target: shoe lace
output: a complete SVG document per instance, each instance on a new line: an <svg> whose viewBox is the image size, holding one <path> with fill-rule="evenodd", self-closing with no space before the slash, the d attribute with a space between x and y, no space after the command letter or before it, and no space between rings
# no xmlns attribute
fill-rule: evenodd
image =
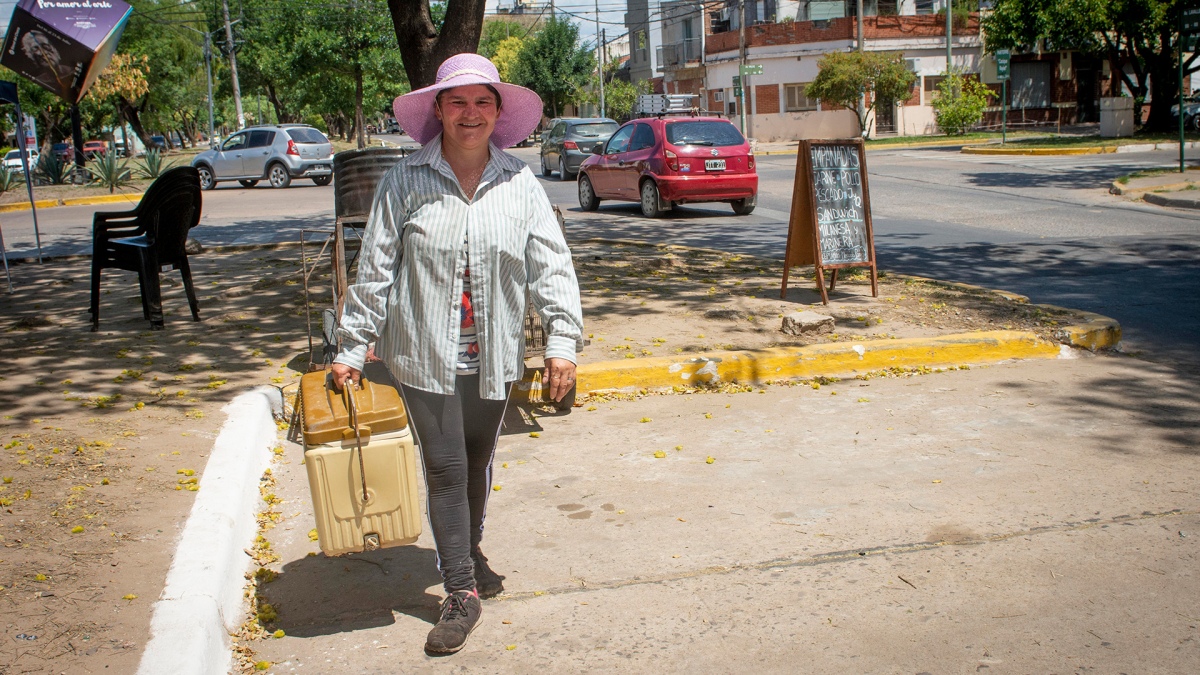
<svg viewBox="0 0 1200 675"><path fill-rule="evenodd" d="M466 606L466 596L458 593L454 593L447 598L443 606L441 621L447 621L461 618L465 618L468 614L468 610Z"/></svg>

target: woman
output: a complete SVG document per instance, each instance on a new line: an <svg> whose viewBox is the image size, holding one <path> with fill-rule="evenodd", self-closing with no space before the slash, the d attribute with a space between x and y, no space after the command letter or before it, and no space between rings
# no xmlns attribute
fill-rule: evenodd
<svg viewBox="0 0 1200 675"><path fill-rule="evenodd" d="M429 517L446 595L439 622L429 633L425 649L438 653L458 652L481 616L480 599L503 591L502 578L490 569L479 547L491 484L492 460L511 385L523 373L524 317L527 290L548 332L543 382L558 401L574 386L575 355L582 347L582 321L578 287L569 251L543 188L523 161L501 151L527 137L541 120L542 102L534 91L501 82L491 61L474 54L458 54L440 65L435 85L396 98L393 110L401 126L424 147L387 172L379 184L366 230L356 283L349 289L340 334L342 349L333 366L335 383L357 382L370 342L398 380L421 451L427 485Z"/></svg>

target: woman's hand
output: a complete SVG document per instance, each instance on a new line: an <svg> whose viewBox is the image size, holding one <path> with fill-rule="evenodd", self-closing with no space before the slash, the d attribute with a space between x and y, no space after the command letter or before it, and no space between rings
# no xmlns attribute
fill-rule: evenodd
<svg viewBox="0 0 1200 675"><path fill-rule="evenodd" d="M576 365L567 359L557 358L546 358L543 379L543 387L549 386L549 393L551 398L556 401L561 401L575 384Z"/></svg>
<svg viewBox="0 0 1200 675"><path fill-rule="evenodd" d="M338 392L342 390L347 380L356 386L360 380L361 376L361 371L339 363L332 364L332 377L335 388Z"/></svg>

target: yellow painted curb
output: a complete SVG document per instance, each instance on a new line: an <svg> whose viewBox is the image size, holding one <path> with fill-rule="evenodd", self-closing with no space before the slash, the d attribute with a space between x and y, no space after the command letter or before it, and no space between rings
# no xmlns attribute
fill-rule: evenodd
<svg viewBox="0 0 1200 675"><path fill-rule="evenodd" d="M126 194L99 195L88 197L46 200L36 200L33 204L39 209L51 208L60 206L91 205L124 202L131 204L137 204L141 199L144 193L130 193ZM27 210L31 209L31 202L19 202L8 204L0 205L0 213Z"/></svg>
<svg viewBox="0 0 1200 675"><path fill-rule="evenodd" d="M1117 152L1117 146L1068 147L1056 148L1051 147L1019 148L983 146L966 146L962 148L961 153L966 154L993 155L1075 155L1108 154Z"/></svg>
<svg viewBox="0 0 1200 675"><path fill-rule="evenodd" d="M1034 306L1060 311L1073 313L1080 316L1082 322L1064 326L1054 333L1060 340L1069 345L1091 351L1114 349L1119 345L1122 337L1122 331L1119 321L1099 314L1047 304L1039 304Z"/></svg>
<svg viewBox="0 0 1200 675"><path fill-rule="evenodd" d="M677 386L692 387L728 382L751 383L822 376L849 376L896 367L945 367L966 364L992 363L1012 359L1057 358L1061 347L1028 332L1016 331L987 331L928 338L865 341L746 351L724 351L677 357L657 357L620 361L610 361L581 365L576 372L578 395L604 392L667 389ZM541 370L528 369L525 378L517 383L514 395L519 401L542 401Z"/></svg>

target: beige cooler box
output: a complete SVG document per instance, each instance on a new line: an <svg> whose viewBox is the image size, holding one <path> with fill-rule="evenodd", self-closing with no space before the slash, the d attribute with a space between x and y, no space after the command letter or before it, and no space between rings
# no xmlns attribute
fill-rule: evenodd
<svg viewBox="0 0 1200 675"><path fill-rule="evenodd" d="M372 395L370 388L380 389L380 385L364 381L367 391L360 391L356 399L359 408L368 408L372 405L400 406L398 418L404 425L400 428L372 433L365 429L362 438L362 465L365 470L366 501L363 497L363 484L358 447L353 432L342 432L342 439L313 444L315 421L328 420L330 414L339 417L338 405L343 397L321 389L315 380L306 387L301 383L306 433L305 461L313 503L320 548L327 556L414 543L421 533L422 511L419 501L414 442L398 396L392 401L386 387ZM372 417L370 409L359 409L359 419ZM324 373L309 373L304 379L324 377Z"/></svg>

